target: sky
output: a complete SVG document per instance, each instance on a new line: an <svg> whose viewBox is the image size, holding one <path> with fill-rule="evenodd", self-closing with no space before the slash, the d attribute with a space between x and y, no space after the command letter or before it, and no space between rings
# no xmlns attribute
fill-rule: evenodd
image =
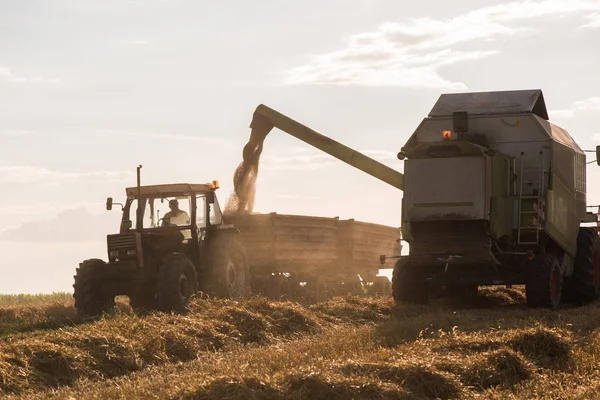
<svg viewBox="0 0 600 400"><path fill-rule="evenodd" d="M93 256L106 259L105 234L118 231L119 213L103 209L106 197L123 199L125 186L135 186L135 167L142 164L142 184L220 181L219 199L224 204L232 190L232 175L247 139L253 111L261 102L402 172L402 164L395 156L442 93L491 90L542 89L551 121L568 130L582 148L590 149L600 142L600 0L476 1L472 0L403 2L388 0L223 1L185 0L39 0L0 0L0 277L0 293L43 293L72 290L73 276L78 263ZM349 218L399 227L402 192L311 148L275 129L265 143L257 191L256 211ZM600 204L600 168L594 162L588 166L588 204Z"/></svg>

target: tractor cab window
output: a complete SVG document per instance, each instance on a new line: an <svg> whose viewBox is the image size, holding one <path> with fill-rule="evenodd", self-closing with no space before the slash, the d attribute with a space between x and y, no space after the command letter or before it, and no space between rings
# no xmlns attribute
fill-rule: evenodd
<svg viewBox="0 0 600 400"><path fill-rule="evenodd" d="M207 226L206 219L206 197L202 195L203 196L197 196L196 199L196 223L198 228L203 228Z"/></svg>
<svg viewBox="0 0 600 400"><path fill-rule="evenodd" d="M142 219L142 229L148 229L170 227L182 227L191 225L190 210L190 198L187 196L170 196L166 197L158 197L141 199L141 208L138 212L138 199L132 200L129 209L129 217L135 230L138 226L137 221Z"/></svg>
<svg viewBox="0 0 600 400"><path fill-rule="evenodd" d="M218 202L216 198L215 199L214 203L210 205L210 221L211 225L217 225L221 224L222 220L222 215L220 207Z"/></svg>

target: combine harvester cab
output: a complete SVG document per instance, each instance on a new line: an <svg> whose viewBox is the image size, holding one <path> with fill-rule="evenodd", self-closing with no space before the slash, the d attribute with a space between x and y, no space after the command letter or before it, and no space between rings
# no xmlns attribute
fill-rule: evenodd
<svg viewBox="0 0 600 400"><path fill-rule="evenodd" d="M586 160L584 152L565 130L549 122L548 115L541 90L448 94L442 95L397 156L405 162L404 195L402 206L402 235L410 245L410 255L399 259L395 265L393 277L393 294L396 300L411 302L425 302L429 296L446 292L476 292L478 285L526 285L527 302L530 307L556 308L563 301L582 302L598 298L600 291L600 260L597 248L597 231L580 224L590 218L586 214Z"/></svg>

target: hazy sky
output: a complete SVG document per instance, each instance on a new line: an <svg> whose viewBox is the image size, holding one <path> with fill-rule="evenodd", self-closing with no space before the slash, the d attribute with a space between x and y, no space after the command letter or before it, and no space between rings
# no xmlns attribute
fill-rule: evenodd
<svg viewBox="0 0 600 400"><path fill-rule="evenodd" d="M583 148L593 148L600 140L600 0L481 1L428 1L410 2L369 0L281 1L88 0L0 0L0 252L0 293L70 291L76 265L86 257L106 258L105 235L118 229L118 213L104 211L105 197L124 198L124 187L135 185L135 167L141 163L143 184L220 179L220 199L224 204L232 188L231 178L249 134L248 125L255 107L262 102L325 134L401 170L395 155L441 94L446 92L542 88L552 121L567 129ZM257 211L334 216L399 226L401 193L275 130L265 144L257 197ZM588 204L600 204L599 167L592 163L588 168Z"/></svg>

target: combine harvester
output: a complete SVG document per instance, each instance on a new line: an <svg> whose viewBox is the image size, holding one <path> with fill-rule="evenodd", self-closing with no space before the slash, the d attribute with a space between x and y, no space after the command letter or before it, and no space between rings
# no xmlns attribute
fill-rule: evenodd
<svg viewBox="0 0 600 400"><path fill-rule="evenodd" d="M474 293L480 285L526 285L527 304L531 307L557 308L561 302L583 303L600 297L600 250L597 230L585 224L599 220L597 214L586 213L586 160L584 152L565 130L550 122L541 89L494 92L443 94L398 154L398 158L405 162L404 175L309 128L264 105L257 106L251 125L251 137L261 143L273 128L277 128L403 191L401 228L403 237L410 245L410 254L397 260L394 267L392 287L395 301L425 303L429 297L447 293ZM595 151L600 166L600 145Z"/></svg>

